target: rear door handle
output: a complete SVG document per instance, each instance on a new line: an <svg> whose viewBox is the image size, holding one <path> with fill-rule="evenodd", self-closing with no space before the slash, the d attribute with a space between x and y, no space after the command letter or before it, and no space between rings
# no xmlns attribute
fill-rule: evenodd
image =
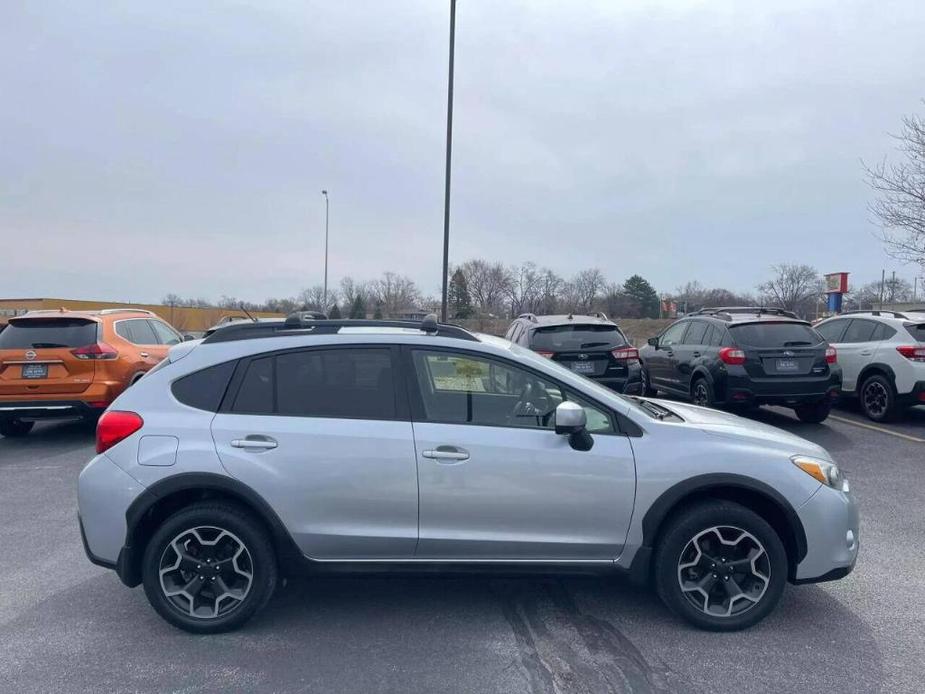
<svg viewBox="0 0 925 694"><path fill-rule="evenodd" d="M870 350L864 350L860 352L861 357L862 356L870 356L873 352Z"/></svg>
<svg viewBox="0 0 925 694"><path fill-rule="evenodd" d="M701 352L697 351L693 352L693 358L697 358L701 357Z"/></svg>
<svg viewBox="0 0 925 694"><path fill-rule="evenodd" d="M274 449L278 446L278 442L274 439L268 436L258 435L249 435L243 439L235 439L231 441L231 446L240 449L257 451Z"/></svg>
<svg viewBox="0 0 925 694"><path fill-rule="evenodd" d="M436 460L439 462L461 462L469 459L469 452L462 448L454 446L443 445L433 449L427 449L422 452L422 456L426 458Z"/></svg>
<svg viewBox="0 0 925 694"><path fill-rule="evenodd" d="M141 357L145 358L149 357L149 353L145 352L141 352L139 353Z"/></svg>

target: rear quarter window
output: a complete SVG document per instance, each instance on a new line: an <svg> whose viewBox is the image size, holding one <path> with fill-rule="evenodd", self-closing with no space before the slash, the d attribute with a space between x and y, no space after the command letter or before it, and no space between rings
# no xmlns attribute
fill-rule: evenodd
<svg viewBox="0 0 925 694"><path fill-rule="evenodd" d="M729 331L738 345L763 348L779 348L795 346L807 346L818 345L824 341L821 335L810 326L802 323L780 322L760 322L729 327Z"/></svg>
<svg viewBox="0 0 925 694"><path fill-rule="evenodd" d="M217 412L234 370L236 362L226 362L194 372L178 379L172 384L171 389L174 397L184 405L208 411Z"/></svg>
<svg viewBox="0 0 925 694"><path fill-rule="evenodd" d="M76 348L92 344L97 341L98 330L96 322L78 319L57 318L53 319L31 319L11 321L5 330L0 333L0 349Z"/></svg>
<svg viewBox="0 0 925 694"><path fill-rule="evenodd" d="M918 342L925 343L925 323L916 324L911 323L903 325L912 338ZM2 340L1 336L0 340Z"/></svg>

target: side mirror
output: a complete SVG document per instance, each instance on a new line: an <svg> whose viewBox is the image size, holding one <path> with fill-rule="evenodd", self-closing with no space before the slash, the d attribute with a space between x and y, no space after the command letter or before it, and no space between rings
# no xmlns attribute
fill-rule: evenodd
<svg viewBox="0 0 925 694"><path fill-rule="evenodd" d="M564 401L558 405L555 411L555 432L559 435L570 435L574 433L585 429L587 421L587 416L584 409L576 403L571 401Z"/></svg>
<svg viewBox="0 0 925 694"><path fill-rule="evenodd" d="M555 411L555 433L561 435L568 435L570 447L579 451L589 451L593 446L593 438L586 428L587 416L583 408L575 402L566 401L559 404Z"/></svg>
<svg viewBox="0 0 925 694"><path fill-rule="evenodd" d="M187 341L191 341L196 339L193 335L187 334L183 334L182 339L182 341L186 342Z"/></svg>
<svg viewBox="0 0 925 694"><path fill-rule="evenodd" d="M655 347L657 350L659 342L659 338L657 337L652 337L648 338L647 343L651 346Z"/></svg>

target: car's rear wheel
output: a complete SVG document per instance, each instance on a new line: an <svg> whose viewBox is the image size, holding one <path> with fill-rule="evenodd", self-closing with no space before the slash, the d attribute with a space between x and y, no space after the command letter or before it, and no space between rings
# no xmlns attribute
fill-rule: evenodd
<svg viewBox="0 0 925 694"><path fill-rule="evenodd" d="M34 426L34 421L26 421L16 418L8 418L4 419L0 419L0 435L11 438L25 436L31 431Z"/></svg>
<svg viewBox="0 0 925 694"><path fill-rule="evenodd" d="M715 394L712 386L706 378L700 377L695 379L691 387L691 398L694 404L704 407L714 407L715 401Z"/></svg>
<svg viewBox="0 0 925 694"><path fill-rule="evenodd" d="M276 559L270 539L262 525L247 512L234 506L220 503L200 503L189 507L168 518L156 531L147 545L143 560L143 584L149 602L164 619L175 626L194 633L218 633L232 630L241 626L266 604L275 589L277 574Z"/></svg>
<svg viewBox="0 0 925 694"><path fill-rule="evenodd" d="M732 631L746 628L760 621L774 609L782 594L787 574L786 552L778 535L764 519L742 505L725 501L709 501L684 509L670 520L656 551L654 568L657 592L670 609L699 628L717 631Z"/></svg>
<svg viewBox="0 0 925 694"><path fill-rule="evenodd" d="M865 379L859 391L859 399L862 410L869 419L879 422L889 421L896 415L896 395L893 385L888 378L880 374L874 374Z"/></svg>
<svg viewBox="0 0 925 694"><path fill-rule="evenodd" d="M828 417L831 411L831 403L827 401L821 401L819 402L802 404L795 407L794 412L801 421L807 423L821 423Z"/></svg>

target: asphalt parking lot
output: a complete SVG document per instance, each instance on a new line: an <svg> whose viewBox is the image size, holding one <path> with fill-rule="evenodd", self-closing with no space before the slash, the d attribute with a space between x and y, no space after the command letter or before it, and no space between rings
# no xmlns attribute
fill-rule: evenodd
<svg viewBox="0 0 925 694"><path fill-rule="evenodd" d="M400 576L329 576L291 581L261 614L240 632L213 637L196 637L171 628L151 611L140 588L126 590L112 572L91 565L84 556L76 523L76 478L93 451L93 431L73 423L42 424L25 440L0 439L0 690L14 692L248 691L377 692L806 692L922 692L925 686L925 410L920 407L896 424L871 429L855 411L839 410L823 425L802 425L784 410L763 410L754 416L826 445L847 472L862 509L861 553L857 570L842 582L788 588L777 612L760 625L744 633L714 634L696 631L672 617L650 592L602 577Z"/></svg>

